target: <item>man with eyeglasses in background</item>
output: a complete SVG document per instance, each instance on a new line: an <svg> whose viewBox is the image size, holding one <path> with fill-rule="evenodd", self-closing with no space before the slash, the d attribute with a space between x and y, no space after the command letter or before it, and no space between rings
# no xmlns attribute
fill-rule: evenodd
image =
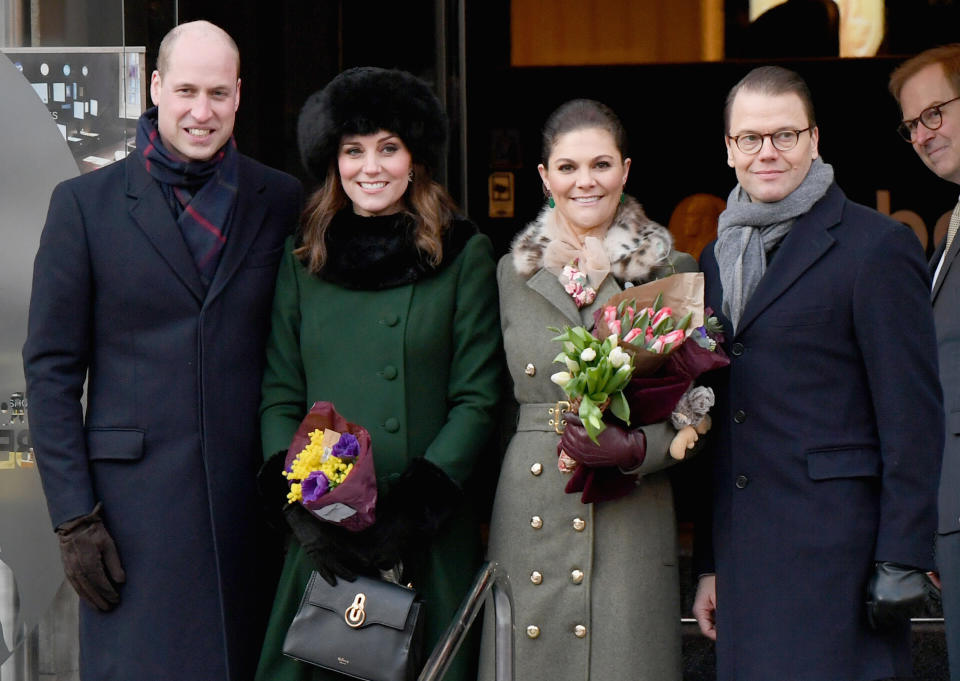
<svg viewBox="0 0 960 681"><path fill-rule="evenodd" d="M932 280L932 300L936 327L947 430L944 447L939 497L939 520L936 541L936 560L943 586L943 606L951 681L960 681L960 360L960 263L956 263L959 244L954 238L960 225L960 202L952 213L946 238L937 247L929 263ZM927 50L902 64L891 75L889 89L900 105L903 117L898 131L912 146L925 165L939 177L954 184L960 183L960 42Z"/></svg>
<svg viewBox="0 0 960 681"><path fill-rule="evenodd" d="M917 239L907 227L847 199L834 180L833 169L819 158L819 137L809 88L799 75L781 67L757 67L729 91L725 111L726 157L738 180L719 219L718 237L701 255L707 304L721 314L731 365L715 378L717 401L709 446L712 456L712 505L697 529L697 571L701 575L693 610L703 633L716 641L717 681L869 681L911 674L909 616L924 606L932 560L943 421L927 269Z"/></svg>

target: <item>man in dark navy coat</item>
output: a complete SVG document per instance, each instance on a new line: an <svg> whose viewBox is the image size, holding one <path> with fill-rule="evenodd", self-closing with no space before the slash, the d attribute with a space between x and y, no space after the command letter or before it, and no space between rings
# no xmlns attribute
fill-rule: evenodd
<svg viewBox="0 0 960 681"><path fill-rule="evenodd" d="M719 221L718 238L702 255L708 305L722 312L731 364L718 381L713 438L712 551L704 559L694 610L702 631L717 641L717 674L719 681L866 681L911 674L908 616L922 601L932 563L943 421L928 276L921 247L909 229L845 198L818 152L819 134L807 85L796 73L777 67L762 67L752 71L730 91L725 114L727 159L739 180Z"/></svg>
<svg viewBox="0 0 960 681"><path fill-rule="evenodd" d="M264 346L275 278L284 240L296 224L302 193L299 181L238 154L232 135L240 88L238 48L224 31L205 21L177 26L162 42L150 90L155 105L139 121L136 151L123 161L61 184L54 190L35 263L28 331L24 352L32 440L51 517L59 535L66 575L81 596L80 671L83 681L236 681L252 679L273 591L278 548L267 546L258 516L255 477L259 462L258 405ZM87 381L86 409L80 400Z"/></svg>
<svg viewBox="0 0 960 681"><path fill-rule="evenodd" d="M946 431L939 494L939 516L936 557L940 578L943 583L943 605L951 681L960 681L960 359L960 261L958 254L960 239L954 238L960 226L960 201L952 213L946 238L939 244L929 263L933 284L931 295L933 304L940 363L940 377L944 392ZM905 140L909 141L924 164L940 178L960 186L960 42L925 51L904 63L891 75L890 90L901 106L903 119L899 129Z"/></svg>

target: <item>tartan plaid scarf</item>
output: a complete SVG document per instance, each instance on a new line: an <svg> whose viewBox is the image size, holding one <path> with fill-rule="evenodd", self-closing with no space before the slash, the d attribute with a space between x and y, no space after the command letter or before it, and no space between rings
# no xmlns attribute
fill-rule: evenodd
<svg viewBox="0 0 960 681"><path fill-rule="evenodd" d="M137 147L142 153L147 171L158 183L171 209L194 260L203 285L208 289L220 260L237 195L239 159L233 137L208 161L182 161L164 147L157 128L157 107L152 107L141 116L137 130Z"/></svg>

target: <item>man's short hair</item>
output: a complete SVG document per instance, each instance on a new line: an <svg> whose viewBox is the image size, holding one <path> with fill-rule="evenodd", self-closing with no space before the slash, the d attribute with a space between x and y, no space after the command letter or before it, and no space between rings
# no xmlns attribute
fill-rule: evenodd
<svg viewBox="0 0 960 681"><path fill-rule="evenodd" d="M960 43L953 43L926 50L908 60L895 69L889 79L889 89L894 98L899 102L902 89L907 80L926 67L933 64L940 64L956 95L960 95Z"/></svg>
<svg viewBox="0 0 960 681"><path fill-rule="evenodd" d="M222 37L236 56L238 78L240 71L240 56L238 47L232 37L221 28L207 21L199 20L178 25L169 31L162 40L158 49L157 64L157 69L162 79L168 67L170 56L176 42L185 31L203 28Z"/></svg>
<svg viewBox="0 0 960 681"><path fill-rule="evenodd" d="M724 109L724 130L727 135L730 131L730 119L733 103L738 93L742 90L768 95L776 96L793 93L799 97L805 110L810 128L816 126L815 114L812 99L812 95L807 84L799 74L791 70L777 66L762 66L752 70L729 90Z"/></svg>

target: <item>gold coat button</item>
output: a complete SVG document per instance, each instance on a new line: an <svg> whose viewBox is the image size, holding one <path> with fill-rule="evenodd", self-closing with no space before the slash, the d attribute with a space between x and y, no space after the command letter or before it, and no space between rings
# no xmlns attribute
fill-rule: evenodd
<svg viewBox="0 0 960 681"><path fill-rule="evenodd" d="M585 638L587 631L585 625L576 625L574 628L574 633L576 637L581 638Z"/></svg>
<svg viewBox="0 0 960 681"><path fill-rule="evenodd" d="M536 368L533 363L528 363L526 366L524 371L527 376L532 377L536 374Z"/></svg>
<svg viewBox="0 0 960 681"><path fill-rule="evenodd" d="M542 583L543 577L541 572L537 571L532 571L530 575L530 580L533 584L538 585Z"/></svg>
<svg viewBox="0 0 960 681"><path fill-rule="evenodd" d="M533 516L531 519L530 524L533 529L541 529L543 525L543 519L539 516Z"/></svg>
<svg viewBox="0 0 960 681"><path fill-rule="evenodd" d="M586 523L584 519L577 517L572 522L572 526L575 531L581 532L585 529Z"/></svg>
<svg viewBox="0 0 960 681"><path fill-rule="evenodd" d="M575 584L579 584L583 581L584 577L584 572L578 569L574 569L570 574L571 581Z"/></svg>
<svg viewBox="0 0 960 681"><path fill-rule="evenodd" d="M526 629L527 636L532 639L538 638L540 634L540 628L535 625L529 625Z"/></svg>
<svg viewBox="0 0 960 681"><path fill-rule="evenodd" d="M535 476L540 476L543 471L543 465L539 462L535 462L530 468L530 472Z"/></svg>

